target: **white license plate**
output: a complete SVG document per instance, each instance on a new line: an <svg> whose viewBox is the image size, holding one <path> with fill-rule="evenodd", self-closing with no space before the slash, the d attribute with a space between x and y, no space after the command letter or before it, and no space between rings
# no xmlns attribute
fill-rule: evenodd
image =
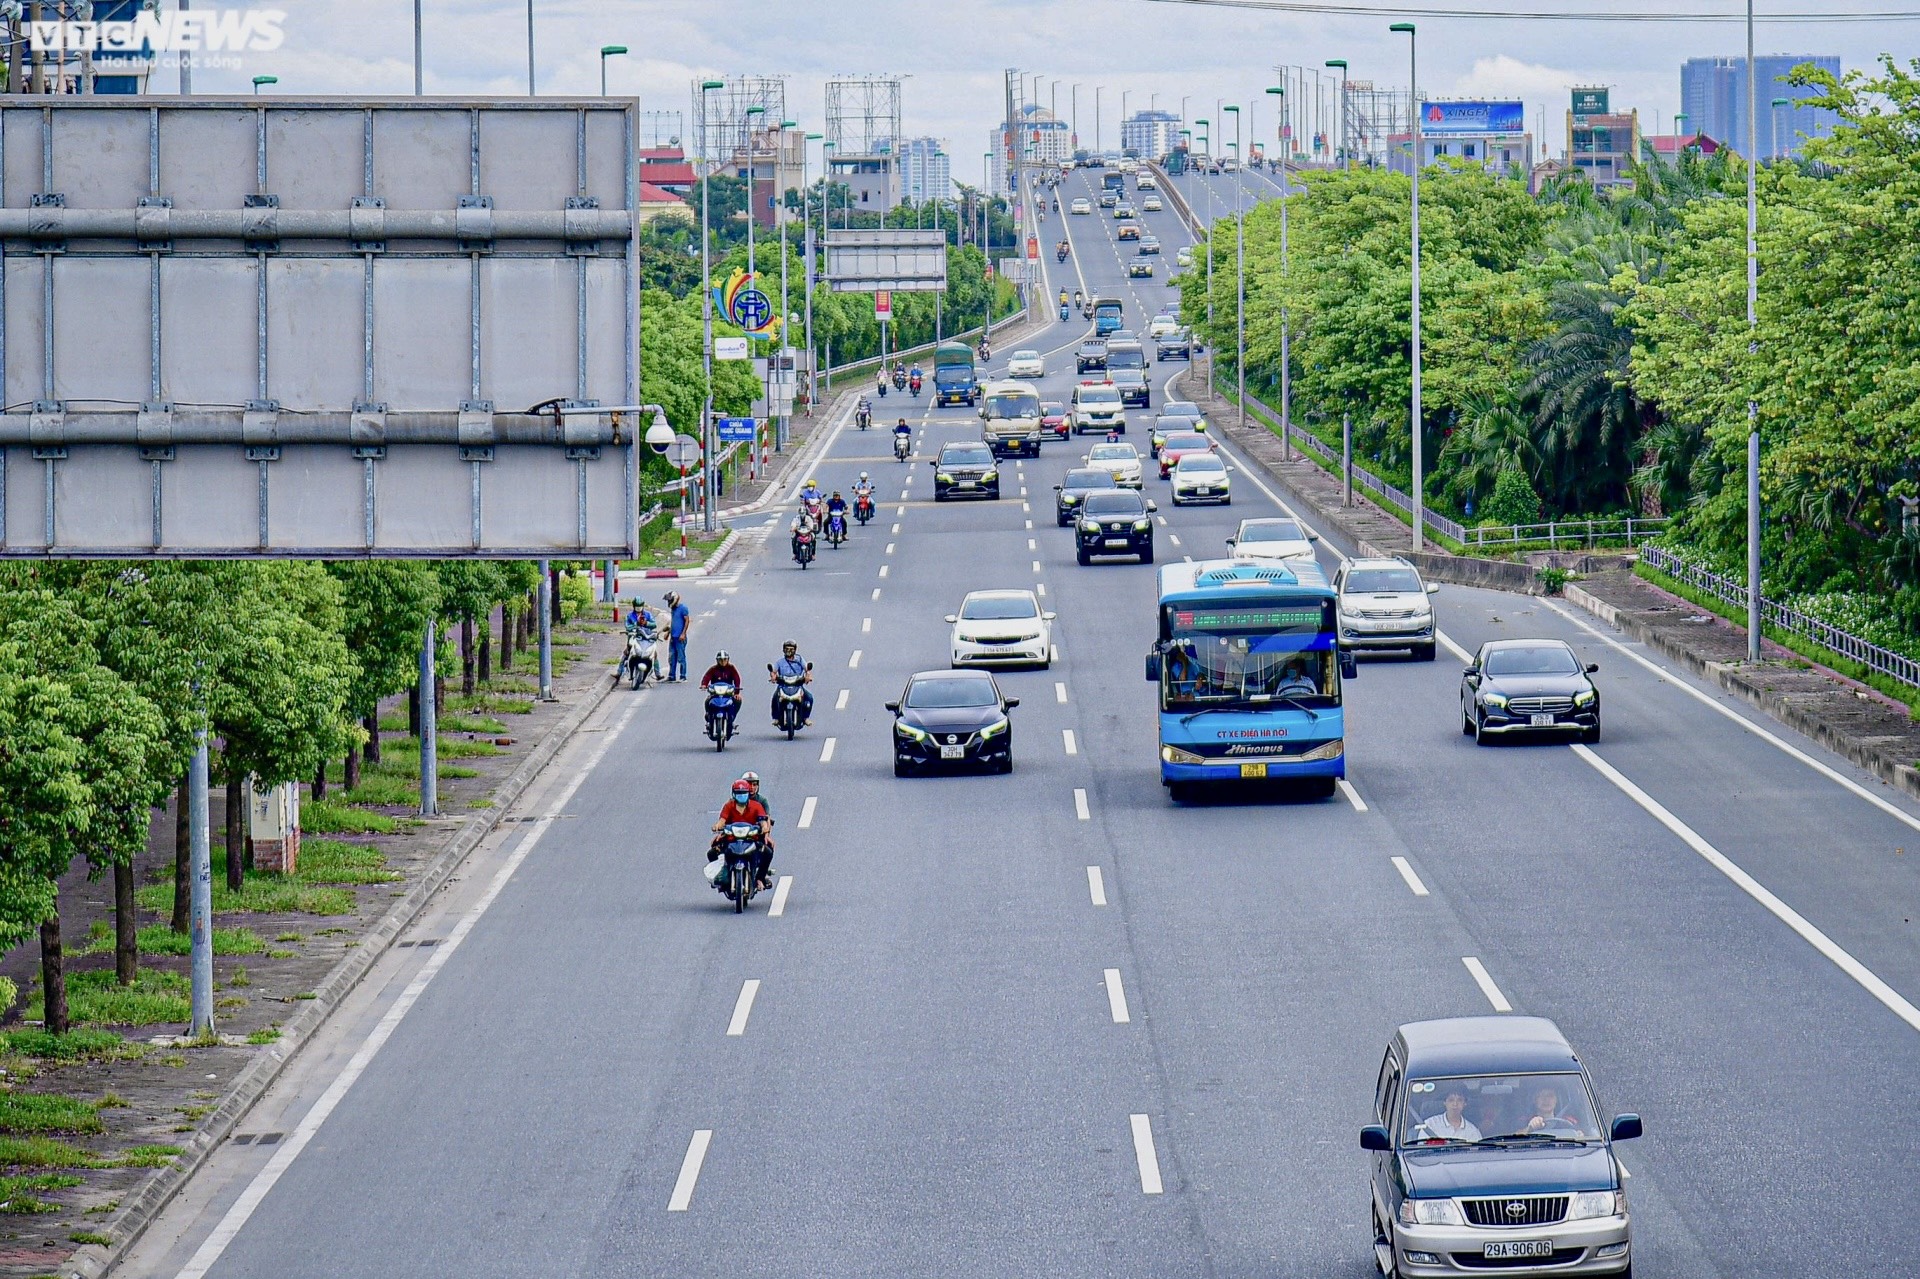
<svg viewBox="0 0 1920 1279"><path fill-rule="evenodd" d="M956 481L955 487L961 489L971 489L976 487L975 482L968 480Z"/></svg>
<svg viewBox="0 0 1920 1279"><path fill-rule="evenodd" d="M958 745L941 745L940 750L940 758L947 760L963 759L965 754L965 747Z"/></svg>
<svg viewBox="0 0 1920 1279"><path fill-rule="evenodd" d="M1211 487L1198 487L1194 490L1195 494L1201 496L1209 496L1212 492Z"/></svg>
<svg viewBox="0 0 1920 1279"><path fill-rule="evenodd" d="M1125 547L1129 545L1128 539L1124 538L1106 538L1104 544L1108 547Z"/></svg>
<svg viewBox="0 0 1920 1279"><path fill-rule="evenodd" d="M1530 725L1536 727L1549 727L1554 725L1555 721L1554 715L1545 713L1535 713L1530 716Z"/></svg>
<svg viewBox="0 0 1920 1279"><path fill-rule="evenodd" d="M1512 1241L1489 1242L1485 1244L1483 1256L1487 1258L1513 1258L1552 1257L1555 1246L1548 1240L1520 1240Z"/></svg>

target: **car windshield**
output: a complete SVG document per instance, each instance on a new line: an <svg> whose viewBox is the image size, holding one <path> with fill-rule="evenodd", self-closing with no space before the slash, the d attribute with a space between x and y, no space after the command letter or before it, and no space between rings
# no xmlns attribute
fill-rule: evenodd
<svg viewBox="0 0 1920 1279"><path fill-rule="evenodd" d="M1224 463L1209 453L1198 453L1183 457L1179 460L1177 467L1182 473L1205 472L1223 472L1225 468Z"/></svg>
<svg viewBox="0 0 1920 1279"><path fill-rule="evenodd" d="M1165 405L1164 414L1171 416L1182 416L1197 419L1202 416L1199 407L1194 402L1180 401L1170 401Z"/></svg>
<svg viewBox="0 0 1920 1279"><path fill-rule="evenodd" d="M1083 388L1078 398L1082 404L1096 405L1101 404L1113 404L1119 402L1119 394L1117 390L1108 386Z"/></svg>
<svg viewBox="0 0 1920 1279"><path fill-rule="evenodd" d="M1011 358L1018 361L1038 361L1040 358L1039 352L1035 350L1020 350L1015 352Z"/></svg>
<svg viewBox="0 0 1920 1279"><path fill-rule="evenodd" d="M1138 517L1144 513L1144 502L1137 495L1116 490L1112 492L1094 492L1083 502L1083 509L1088 515L1101 517L1120 516Z"/></svg>
<svg viewBox="0 0 1920 1279"><path fill-rule="evenodd" d="M1131 445L1123 444L1104 444L1093 446L1088 455L1088 461L1112 461L1123 460L1130 461L1137 460L1138 455Z"/></svg>
<svg viewBox="0 0 1920 1279"><path fill-rule="evenodd" d="M1107 488L1111 488L1113 483L1111 472L1104 469L1078 468L1067 472L1062 487L1068 491Z"/></svg>
<svg viewBox="0 0 1920 1279"><path fill-rule="evenodd" d="M1119 367L1110 370L1110 378L1116 385L1125 384L1138 384L1145 380L1144 372L1136 368Z"/></svg>
<svg viewBox="0 0 1920 1279"><path fill-rule="evenodd" d="M1209 450L1209 442L1203 435L1193 432L1185 432L1168 436L1162 446L1164 452L1177 452L1188 449L1197 450Z"/></svg>
<svg viewBox="0 0 1920 1279"><path fill-rule="evenodd" d="M1417 575L1412 569L1357 569L1350 572L1345 581L1345 590L1350 593L1422 593L1423 587Z"/></svg>
<svg viewBox="0 0 1920 1279"><path fill-rule="evenodd" d="M1164 610L1163 704L1167 710L1196 709L1211 705L1262 705L1289 700L1311 708L1333 705L1338 701L1337 665L1333 648L1332 600L1316 597L1303 599L1238 600L1215 607L1168 605Z"/></svg>
<svg viewBox="0 0 1920 1279"><path fill-rule="evenodd" d="M1153 431L1162 437L1174 433L1184 433L1192 431L1192 423L1190 419L1179 417L1171 417L1163 415L1155 420Z"/></svg>
<svg viewBox="0 0 1920 1279"><path fill-rule="evenodd" d="M1116 349L1110 346L1107 353L1109 368L1115 370L1123 369L1142 370L1145 365L1144 352L1137 347L1126 349Z"/></svg>
<svg viewBox="0 0 1920 1279"><path fill-rule="evenodd" d="M1059 416L1064 414L1064 406L1057 402L1042 402L1041 407L1042 416Z"/></svg>
<svg viewBox="0 0 1920 1279"><path fill-rule="evenodd" d="M1470 1142L1529 1141L1555 1139L1587 1142L1600 1140L1595 1108L1583 1077L1574 1071L1535 1074L1462 1076L1411 1080L1407 1085L1405 1113L1399 1140L1403 1148Z"/></svg>
<svg viewBox="0 0 1920 1279"><path fill-rule="evenodd" d="M1240 528L1236 539L1240 543L1305 541L1305 536L1298 524L1288 520L1272 520L1270 521L1250 522Z"/></svg>
<svg viewBox="0 0 1920 1279"><path fill-rule="evenodd" d="M1570 650L1563 646L1555 644L1491 650L1482 665L1485 673L1491 676L1543 675L1572 675L1580 672L1581 666Z"/></svg>
<svg viewBox="0 0 1920 1279"><path fill-rule="evenodd" d="M992 620L1029 619L1037 616L1039 611L1033 598L1026 596L994 596L990 597L970 597L963 605L960 616L968 620Z"/></svg>
<svg viewBox="0 0 1920 1279"><path fill-rule="evenodd" d="M912 681L904 702L907 707L918 709L946 709L996 706L997 697L994 687L988 679L953 677L931 677Z"/></svg>
<svg viewBox="0 0 1920 1279"><path fill-rule="evenodd" d="M943 466L960 465L993 465L993 454L987 445L960 445L950 446L942 451L938 463Z"/></svg>

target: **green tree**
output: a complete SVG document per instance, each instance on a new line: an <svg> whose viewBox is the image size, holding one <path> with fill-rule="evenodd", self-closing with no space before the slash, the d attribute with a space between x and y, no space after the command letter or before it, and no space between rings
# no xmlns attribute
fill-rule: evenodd
<svg viewBox="0 0 1920 1279"><path fill-rule="evenodd" d="M428 620L436 616L441 582L430 564L398 559L329 562L326 570L340 584L344 639L357 667L346 697L347 713L359 721L365 734L364 751L368 763L380 759L379 701L412 688L418 681L420 648ZM349 789L358 784L360 747L349 739L342 780ZM316 775L316 791L324 790L324 763Z"/></svg>
<svg viewBox="0 0 1920 1279"><path fill-rule="evenodd" d="M1500 525L1524 525L1538 523L1542 515L1540 498L1517 463L1502 469L1495 481L1492 492L1485 505L1482 522Z"/></svg>

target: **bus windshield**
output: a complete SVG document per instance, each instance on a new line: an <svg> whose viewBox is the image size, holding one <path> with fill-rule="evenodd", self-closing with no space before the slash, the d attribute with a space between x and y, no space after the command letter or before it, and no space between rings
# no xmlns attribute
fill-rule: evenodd
<svg viewBox="0 0 1920 1279"><path fill-rule="evenodd" d="M1162 707L1167 710L1190 710L1213 706L1261 709L1296 704L1310 708L1338 705L1339 687L1332 600L1317 597L1301 599L1235 600L1217 605L1163 605Z"/></svg>
<svg viewBox="0 0 1920 1279"><path fill-rule="evenodd" d="M1040 400L1036 391L1017 392L1007 391L992 393L986 399L987 417L991 419L1014 419L1040 416Z"/></svg>

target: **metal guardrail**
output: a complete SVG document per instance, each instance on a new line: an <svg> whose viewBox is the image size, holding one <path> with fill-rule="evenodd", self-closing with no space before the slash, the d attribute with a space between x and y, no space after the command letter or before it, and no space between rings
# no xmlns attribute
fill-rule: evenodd
<svg viewBox="0 0 1920 1279"><path fill-rule="evenodd" d="M1532 524L1469 528L1461 541L1479 549L1545 542L1550 549L1557 549L1561 541L1572 547L1592 548L1600 542L1623 543L1629 546L1664 533L1668 522L1665 517L1627 517L1575 519Z"/></svg>
<svg viewBox="0 0 1920 1279"><path fill-rule="evenodd" d="M1860 664L1873 672L1913 688L1920 688L1920 661L1872 643L1842 629L1761 596L1762 622L1806 639ZM1649 545L1640 548L1640 562L1684 584L1745 611L1748 606L1748 589L1745 583L1692 564L1662 547Z"/></svg>

